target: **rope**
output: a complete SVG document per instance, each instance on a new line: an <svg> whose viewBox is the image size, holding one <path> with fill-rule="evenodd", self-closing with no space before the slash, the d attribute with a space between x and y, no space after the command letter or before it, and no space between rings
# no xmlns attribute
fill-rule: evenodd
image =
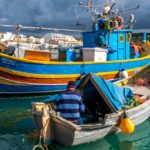
<svg viewBox="0 0 150 150"><path fill-rule="evenodd" d="M31 149L33 150L37 150L35 149L40 148L41 150L45 150L41 143L41 142L42 137L40 133L39 141L40 142Z"/></svg>
<svg viewBox="0 0 150 150"><path fill-rule="evenodd" d="M41 130L39 138L39 143L38 144L34 146L32 150L37 150L35 149L39 148L43 150L45 150L41 143L41 140L43 136L44 129L48 123L49 119L48 118L45 124ZM46 149L47 150L48 148L46 144L44 144ZM51 108L50 109L52 110L53 105L52 107L50 104L49 108L50 106Z"/></svg>
<svg viewBox="0 0 150 150"><path fill-rule="evenodd" d="M41 140L43 136L44 129L46 126L48 122L48 119L47 121L41 130L39 138L39 143L38 144L34 146L32 150L36 150L38 148L42 148L40 149L45 150L41 143ZM46 145L46 144L45 143L45 145Z"/></svg>

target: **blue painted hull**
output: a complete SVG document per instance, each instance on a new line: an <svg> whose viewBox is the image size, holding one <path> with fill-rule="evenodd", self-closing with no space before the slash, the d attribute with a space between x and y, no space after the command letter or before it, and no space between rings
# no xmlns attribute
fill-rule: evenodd
<svg viewBox="0 0 150 150"><path fill-rule="evenodd" d="M118 78L119 71L124 68L128 73L129 75L133 75L135 71L139 70L150 62L150 55L146 57L135 59L118 61L96 62L71 62L73 63L67 62L53 62L51 61L47 62L28 60L22 59L18 59L14 57L2 54L0 54L0 94L6 94L29 93L43 93L60 91L65 90L66 85L69 80L73 80L76 81L80 79L84 74L93 73L106 79L111 79Z"/></svg>
<svg viewBox="0 0 150 150"><path fill-rule="evenodd" d="M66 89L66 85L42 85L44 86L39 85L23 86L12 85L0 84L0 94L5 95L7 91L7 94L35 94L46 93L50 93L62 91Z"/></svg>

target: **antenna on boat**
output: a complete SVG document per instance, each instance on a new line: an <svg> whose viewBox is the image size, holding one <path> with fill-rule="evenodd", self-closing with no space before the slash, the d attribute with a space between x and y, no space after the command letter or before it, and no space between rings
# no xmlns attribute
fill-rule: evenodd
<svg viewBox="0 0 150 150"><path fill-rule="evenodd" d="M82 2L79 2L79 6L87 8L87 11L91 11L92 13L92 30L94 29L95 19L95 17L100 18L102 17L107 18L109 15L110 17L110 14L112 10L115 5L115 0L106 0L105 3L104 3L100 5L95 5L93 4L93 0L87 0L87 4L85 5L84 6ZM101 13L96 10L96 8L100 8L102 7L103 12Z"/></svg>
<svg viewBox="0 0 150 150"><path fill-rule="evenodd" d="M94 5L93 4L93 0L88 0L86 5L83 5L83 4L82 0L80 3L79 1L79 6L87 8L87 11L91 11L92 13L92 30L94 28L95 14Z"/></svg>
<svg viewBox="0 0 150 150"><path fill-rule="evenodd" d="M130 8L123 11L119 11L122 12L129 11L139 9L140 7L140 5L135 6L137 7Z"/></svg>
<svg viewBox="0 0 150 150"><path fill-rule="evenodd" d="M77 10L75 6L75 13L76 21L77 21L76 25L79 25L79 19L77 14Z"/></svg>
<svg viewBox="0 0 150 150"><path fill-rule="evenodd" d="M123 0L122 7L122 18L124 15L124 11L125 5L125 1Z"/></svg>
<svg viewBox="0 0 150 150"><path fill-rule="evenodd" d="M134 14L131 13L129 17L127 28L130 29L132 29L136 21L135 18ZM135 10L140 8L140 5L138 5L135 7L124 10L120 11L120 14L121 12L123 17L124 12L129 11Z"/></svg>

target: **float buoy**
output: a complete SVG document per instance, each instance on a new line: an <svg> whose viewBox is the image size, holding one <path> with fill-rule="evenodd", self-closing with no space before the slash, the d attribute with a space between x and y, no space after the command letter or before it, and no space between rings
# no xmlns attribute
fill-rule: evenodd
<svg viewBox="0 0 150 150"><path fill-rule="evenodd" d="M121 79L125 79L128 78L128 72L123 69L119 72L119 76Z"/></svg>
<svg viewBox="0 0 150 150"><path fill-rule="evenodd" d="M126 112L125 112L122 117L120 121L120 123L119 127L124 134L130 134L134 132L135 128L135 126L132 121L127 115Z"/></svg>

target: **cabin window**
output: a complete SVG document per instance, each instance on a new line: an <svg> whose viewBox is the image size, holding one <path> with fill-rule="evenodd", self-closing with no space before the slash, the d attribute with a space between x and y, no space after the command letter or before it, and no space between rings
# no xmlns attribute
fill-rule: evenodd
<svg viewBox="0 0 150 150"><path fill-rule="evenodd" d="M121 35L119 37L119 42L123 42L124 41L124 37L125 36Z"/></svg>
<svg viewBox="0 0 150 150"><path fill-rule="evenodd" d="M126 42L129 43L131 39L131 33L127 33L126 36Z"/></svg>

